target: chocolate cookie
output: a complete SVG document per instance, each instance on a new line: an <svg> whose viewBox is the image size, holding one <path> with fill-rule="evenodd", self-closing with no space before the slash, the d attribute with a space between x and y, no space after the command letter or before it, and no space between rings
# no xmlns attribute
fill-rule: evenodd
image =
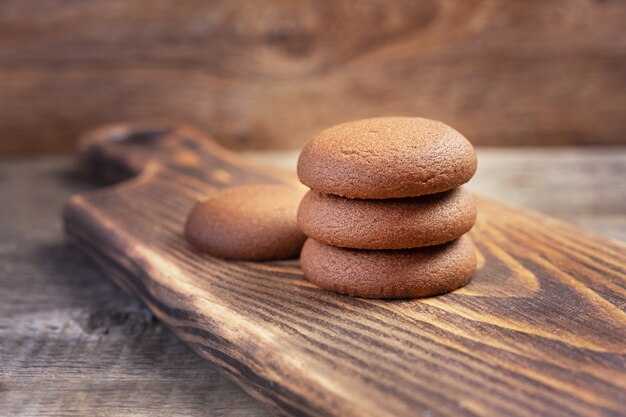
<svg viewBox="0 0 626 417"><path fill-rule="evenodd" d="M241 260L265 260L297 257L306 238L298 228L296 218L298 205L305 191L295 186L283 185L252 185L227 189L217 192L205 200L197 203L189 215L185 227L185 238L199 250L218 257Z"/></svg>
<svg viewBox="0 0 626 417"><path fill-rule="evenodd" d="M468 282L476 267L476 261L473 243L466 235L456 240L442 245L415 249L393 250L363 250L334 247L308 238L301 252L300 264L305 276L311 281L322 288L344 294L367 298L413 298L430 296L451 291L462 286Z"/></svg>
<svg viewBox="0 0 626 417"><path fill-rule="evenodd" d="M385 117L348 122L325 130L307 144L301 153L298 162L298 175L302 183L321 193L364 199L380 199L410 197L436 193L452 189L468 181L476 170L476 157L473 147L463 135L444 123L423 118Z"/></svg>
<svg viewBox="0 0 626 417"><path fill-rule="evenodd" d="M476 220L476 209L472 194L462 186L453 190L426 196L398 199L374 200L352 199L309 191L300 204L298 212L298 226L309 237L330 245L350 248L369 249L401 249L435 245L447 242L457 238L470 230Z"/></svg>

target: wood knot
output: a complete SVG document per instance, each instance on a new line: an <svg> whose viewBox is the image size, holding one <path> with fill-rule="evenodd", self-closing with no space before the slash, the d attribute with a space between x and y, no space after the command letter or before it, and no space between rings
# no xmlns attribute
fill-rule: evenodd
<svg viewBox="0 0 626 417"><path fill-rule="evenodd" d="M359 3L289 2L266 6L255 2L256 7L233 10L227 15L231 25L231 47L236 47L240 56L244 56L242 50L248 50L247 66L256 72L277 77L294 77L308 75L329 69L397 41L419 35L436 21L440 11L438 2L430 0L405 4L401 7L393 7L382 1L376 1Z"/></svg>

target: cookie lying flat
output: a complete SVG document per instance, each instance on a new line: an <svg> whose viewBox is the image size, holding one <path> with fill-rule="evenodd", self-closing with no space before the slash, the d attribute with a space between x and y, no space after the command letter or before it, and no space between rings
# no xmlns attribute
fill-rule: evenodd
<svg viewBox="0 0 626 417"><path fill-rule="evenodd" d="M217 192L206 200L197 203L190 213L185 226L185 235L188 241L199 250L217 257L241 260L259 260L282 259L297 257L306 238L298 228L296 218L298 205L305 191L295 186L283 185L252 185L227 189Z"/></svg>
<svg viewBox="0 0 626 417"><path fill-rule="evenodd" d="M321 193L338 195L352 198L378 199L410 197L436 193L449 190L465 183L472 177L476 169L476 157L473 147L463 135L444 123L422 118L387 117L361 120L338 125L324 131L308 143L302 151L298 161L298 175L302 183Z"/></svg>
<svg viewBox="0 0 626 417"><path fill-rule="evenodd" d="M476 267L474 247L470 239L466 235L461 238L443 245L414 249L377 251L373 250L363 250L334 247L308 238L301 252L300 264L305 276L312 282L322 288L344 294L367 298L414 298L430 296L451 291L462 286L468 282Z"/></svg>
<svg viewBox="0 0 626 417"><path fill-rule="evenodd" d="M476 209L472 194L462 186L450 191L426 196L400 199L374 200L351 199L309 191L300 204L298 212L298 226L309 237L330 245L350 248L371 249L395 249L414 248L441 244L457 238L470 230L476 220Z"/></svg>

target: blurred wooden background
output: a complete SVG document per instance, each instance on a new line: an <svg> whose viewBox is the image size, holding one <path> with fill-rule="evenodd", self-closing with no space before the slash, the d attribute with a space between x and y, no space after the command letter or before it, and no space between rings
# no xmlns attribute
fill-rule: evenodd
<svg viewBox="0 0 626 417"><path fill-rule="evenodd" d="M626 2L617 0L485 1L472 0L388 1L311 1L265 0L256 1L52 0L44 1L2 0L0 4L0 154L71 151L78 133L104 122L151 118L186 121L214 134L223 144L237 149L298 148L314 133L337 122L375 115L420 115L442 120L464 132L477 145L626 144Z"/></svg>

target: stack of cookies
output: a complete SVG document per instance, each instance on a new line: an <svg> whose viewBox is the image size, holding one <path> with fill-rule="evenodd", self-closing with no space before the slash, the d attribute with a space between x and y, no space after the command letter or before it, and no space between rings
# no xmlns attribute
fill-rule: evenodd
<svg viewBox="0 0 626 417"><path fill-rule="evenodd" d="M476 157L473 147L463 135L443 123L427 119L394 117L368 119L338 125L323 132L307 144L298 160L298 175L302 183L311 188L301 202L298 211L298 226L308 237L301 253L301 266L306 277L320 287L340 293L369 298L416 298L452 291L468 282L476 267L474 248L469 238L464 235L475 223L476 211L472 196L462 185L472 177L476 169Z"/></svg>

